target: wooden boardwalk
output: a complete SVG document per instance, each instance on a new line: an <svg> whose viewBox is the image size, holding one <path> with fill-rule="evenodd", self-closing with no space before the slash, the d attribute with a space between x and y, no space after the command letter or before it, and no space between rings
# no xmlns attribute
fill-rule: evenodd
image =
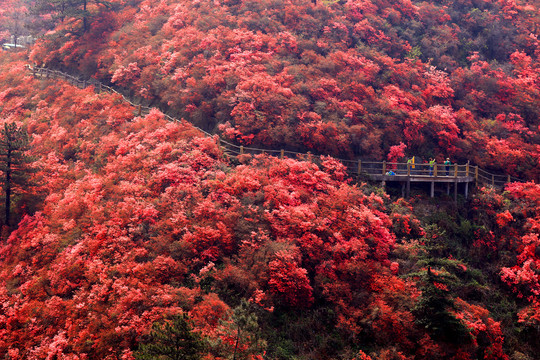
<svg viewBox="0 0 540 360"><path fill-rule="evenodd" d="M453 185L454 193L454 198L457 200L458 184L464 184L465 197L469 196L468 195L470 183L478 183L480 179L480 170L477 166L471 167L468 163L463 165L457 164L448 165L434 164L432 167L427 164L388 163L388 162L371 162L364 165L364 169L359 168L361 174L368 177L372 180L379 181L384 185L389 182L397 182L402 184L403 194L405 197L409 197L411 183L430 183L431 187L430 196L434 197L436 183L443 183L447 185L447 193L449 196L450 190L450 186ZM500 179L497 178L499 186ZM494 182L492 186L496 186Z"/></svg>
<svg viewBox="0 0 540 360"><path fill-rule="evenodd" d="M398 163L366 161L361 159L357 160L338 159L345 165L350 176L358 181L379 181L384 185L390 182L402 183L404 196L410 196L410 183L431 183L431 196L434 197L434 188L436 183L447 183L447 194L453 184L455 198L457 198L458 184L464 184L465 197L468 197L469 183L478 186L489 186L500 189L504 188L505 184L512 182L522 182L522 180L507 175L493 174L478 167L467 164L453 164L447 169L445 165L437 164L431 170L428 164L419 164L409 165L405 163ZM39 67L28 66L34 77L46 79L62 79L77 87L83 89L93 85L95 92L115 93L121 95L125 101L134 106L134 113L139 116L148 114L152 108L144 106L129 98L115 89L94 79L87 80L55 70ZM263 153L281 158L288 157L312 161L317 163L321 163L321 157L310 153L304 153L285 150L265 149L246 147L228 142L221 138L216 134L212 134L194 126L205 136L215 137L218 145L226 156L235 156L247 154L255 155ZM176 118L164 113L165 117L171 121L181 121Z"/></svg>
<svg viewBox="0 0 540 360"><path fill-rule="evenodd" d="M462 184L465 197L468 197L470 185L479 186L486 186L496 188L502 190L506 184L513 182L521 182L523 181L509 175L494 174L486 171L477 166L471 166L468 161L466 164L453 164L449 165L439 164L434 164L433 168L426 163L415 164L401 163L377 162L366 162L358 161L356 168L358 178L366 178L373 181L380 181L383 186L387 183L397 182L402 184L403 196L407 198L410 194L410 189L411 183L430 183L430 195L434 198L435 188L435 184L446 184L446 193L450 196L450 188L453 187L454 193L454 197L457 201L458 189L458 185Z"/></svg>

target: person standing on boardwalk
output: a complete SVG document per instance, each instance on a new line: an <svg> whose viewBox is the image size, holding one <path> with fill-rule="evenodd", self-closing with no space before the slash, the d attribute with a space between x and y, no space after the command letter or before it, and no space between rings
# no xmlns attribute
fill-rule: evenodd
<svg viewBox="0 0 540 360"><path fill-rule="evenodd" d="M435 164L436 163L434 158L430 158L429 165L429 175L432 176L433 176L433 172Z"/></svg>
<svg viewBox="0 0 540 360"><path fill-rule="evenodd" d="M415 165L415 156L411 156L407 161L407 165L408 169L412 175L413 171L414 173Z"/></svg>
<svg viewBox="0 0 540 360"><path fill-rule="evenodd" d="M446 176L449 176L451 162L449 158L446 158L446 162L445 160L444 164L446 168Z"/></svg>

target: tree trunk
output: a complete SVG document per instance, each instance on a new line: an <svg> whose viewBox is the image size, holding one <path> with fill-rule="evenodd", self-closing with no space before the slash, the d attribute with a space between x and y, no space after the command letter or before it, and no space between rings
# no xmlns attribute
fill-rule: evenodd
<svg viewBox="0 0 540 360"><path fill-rule="evenodd" d="M236 355L239 342L240 338L241 331L240 326L238 326L236 342L235 341L235 346L233 354L233 360L236 360Z"/></svg>
<svg viewBox="0 0 540 360"><path fill-rule="evenodd" d="M11 149L8 149L7 152L6 174L5 191L5 225L9 226L10 224L10 209L11 203L10 205L11 189Z"/></svg>
<svg viewBox="0 0 540 360"><path fill-rule="evenodd" d="M84 0L83 3L83 32L86 33L88 26L87 21L87 12L86 14L87 6L87 0Z"/></svg>

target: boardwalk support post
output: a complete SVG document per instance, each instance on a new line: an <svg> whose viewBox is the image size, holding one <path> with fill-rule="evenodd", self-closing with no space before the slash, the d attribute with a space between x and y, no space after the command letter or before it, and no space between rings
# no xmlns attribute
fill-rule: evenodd
<svg viewBox="0 0 540 360"><path fill-rule="evenodd" d="M386 173L386 169L387 165L386 166L386 161L383 161L382 172L382 184L381 184L383 189L385 188L386 182L385 183L386 178L385 177Z"/></svg>
<svg viewBox="0 0 540 360"><path fill-rule="evenodd" d="M141 116L142 112L142 108L141 104L139 104L137 110L137 116Z"/></svg>
<svg viewBox="0 0 540 360"><path fill-rule="evenodd" d="M244 148L241 144L240 149L240 155L244 154Z"/></svg>
<svg viewBox="0 0 540 360"><path fill-rule="evenodd" d="M284 149L281 149L280 154L280 159L284 159Z"/></svg>
<svg viewBox="0 0 540 360"><path fill-rule="evenodd" d="M407 166L407 174L406 191L406 198L409 198L410 194L410 188L411 178L410 180L411 172L411 165L408 161Z"/></svg>
<svg viewBox="0 0 540 360"><path fill-rule="evenodd" d="M357 175L359 179L361 175L362 167L361 160L359 158L357 168Z"/></svg>
<svg viewBox="0 0 540 360"><path fill-rule="evenodd" d="M435 182L433 181L431 182L430 197L433 198L434 198L434 186Z"/></svg>

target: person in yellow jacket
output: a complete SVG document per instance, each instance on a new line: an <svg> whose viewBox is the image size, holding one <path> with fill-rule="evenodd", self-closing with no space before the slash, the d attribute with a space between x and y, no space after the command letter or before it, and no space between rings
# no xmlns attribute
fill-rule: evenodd
<svg viewBox="0 0 540 360"><path fill-rule="evenodd" d="M436 162L434 158L430 158L429 165L429 175L432 176L433 176L433 172Z"/></svg>
<svg viewBox="0 0 540 360"><path fill-rule="evenodd" d="M415 167L415 160L414 156L410 158L408 158L407 163L407 170L411 172L412 174L412 169L416 168Z"/></svg>

